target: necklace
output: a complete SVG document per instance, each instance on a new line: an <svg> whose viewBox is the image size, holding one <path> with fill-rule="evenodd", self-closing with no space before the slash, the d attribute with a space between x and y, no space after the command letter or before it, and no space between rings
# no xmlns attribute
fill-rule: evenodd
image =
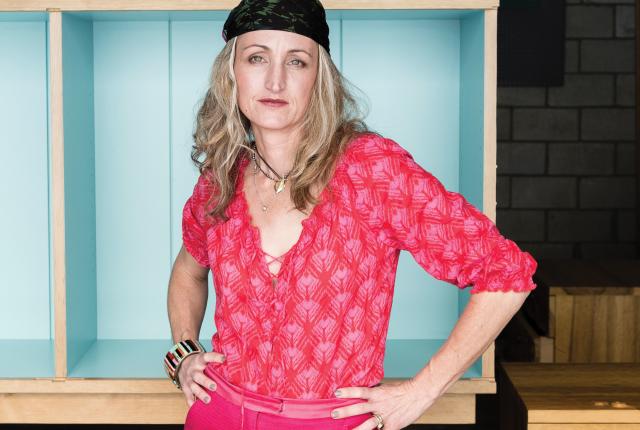
<svg viewBox="0 0 640 430"><path fill-rule="evenodd" d="M251 146L253 150L251 155L254 166L253 179L254 189L255 189L261 204L261 208L263 212L266 212L269 207L263 200L257 185L256 180L257 173L258 169L270 179L275 180L275 179L270 177L260 166L257 161L255 154L257 153L261 160L268 164L259 154L256 146L254 141ZM279 193L284 189L284 184L286 180L287 174L284 178L279 181L276 185L281 184L281 188L275 187L275 196L273 200L277 198ZM269 166L270 170L272 168Z"/></svg>
<svg viewBox="0 0 640 430"><path fill-rule="evenodd" d="M262 199L256 183L256 177L258 169L258 167L257 163L254 163L253 182L256 193L257 194L261 204L261 208L264 213L267 210L269 206L266 205ZM274 198L274 199L277 198L277 193Z"/></svg>
<svg viewBox="0 0 640 430"><path fill-rule="evenodd" d="M281 177L266 161L260 154L258 150L255 142L252 142L252 158L255 164L261 171L266 177L274 181L274 190L276 195L283 191L285 188L286 182L290 173L290 172ZM255 156L256 154L278 178L273 178L258 165L257 161Z"/></svg>

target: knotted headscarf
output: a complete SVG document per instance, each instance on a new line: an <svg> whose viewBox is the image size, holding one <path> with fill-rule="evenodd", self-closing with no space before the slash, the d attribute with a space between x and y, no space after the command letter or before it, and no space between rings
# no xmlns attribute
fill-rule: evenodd
<svg viewBox="0 0 640 430"><path fill-rule="evenodd" d="M329 29L326 19L325 11L319 0L242 0L230 13L223 27L222 36L225 42L244 33L257 30L280 30L294 32L310 38L322 45L329 54Z"/></svg>

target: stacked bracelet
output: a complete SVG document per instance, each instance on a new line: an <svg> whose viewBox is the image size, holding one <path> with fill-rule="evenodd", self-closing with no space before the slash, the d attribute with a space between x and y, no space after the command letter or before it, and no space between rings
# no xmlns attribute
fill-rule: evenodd
<svg viewBox="0 0 640 430"><path fill-rule="evenodd" d="M178 373L181 365L184 359L189 356L197 353L206 352L205 348L203 346L198 340L186 339L177 343L166 353L164 361L164 367L167 374L177 388L182 389L178 378Z"/></svg>

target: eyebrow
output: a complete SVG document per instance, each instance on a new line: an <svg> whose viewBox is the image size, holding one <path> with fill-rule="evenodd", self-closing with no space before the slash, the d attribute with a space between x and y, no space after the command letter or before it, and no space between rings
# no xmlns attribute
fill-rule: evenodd
<svg viewBox="0 0 640 430"><path fill-rule="evenodd" d="M270 50L271 49L267 46L258 44L252 44L243 48L243 51L251 47L258 47L262 48L266 50ZM312 55L307 51L303 49L292 49L288 51L289 53L294 52L302 52L306 53L309 57L312 57Z"/></svg>

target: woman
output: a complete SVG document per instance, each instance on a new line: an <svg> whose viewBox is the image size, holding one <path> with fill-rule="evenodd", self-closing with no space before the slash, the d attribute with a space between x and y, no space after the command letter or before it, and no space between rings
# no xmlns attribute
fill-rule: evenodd
<svg viewBox="0 0 640 430"><path fill-rule="evenodd" d="M173 338L182 349L168 356L170 374L190 404L184 429L375 429L398 430L412 423L442 395L486 349L536 286L532 281L536 260L500 234L492 222L458 193L450 192L397 143L367 129L344 80L331 61L325 11L317 0L244 1L231 12L222 32L227 44L214 62L209 91L199 112L193 156L201 174L183 210L183 243L171 273L168 302ZM399 252L407 249L418 263L433 276L462 288L473 285L471 300L445 344L415 377L399 384L381 384L385 344ZM213 351L207 353L197 340L207 300L207 271L212 270L216 299Z"/></svg>

